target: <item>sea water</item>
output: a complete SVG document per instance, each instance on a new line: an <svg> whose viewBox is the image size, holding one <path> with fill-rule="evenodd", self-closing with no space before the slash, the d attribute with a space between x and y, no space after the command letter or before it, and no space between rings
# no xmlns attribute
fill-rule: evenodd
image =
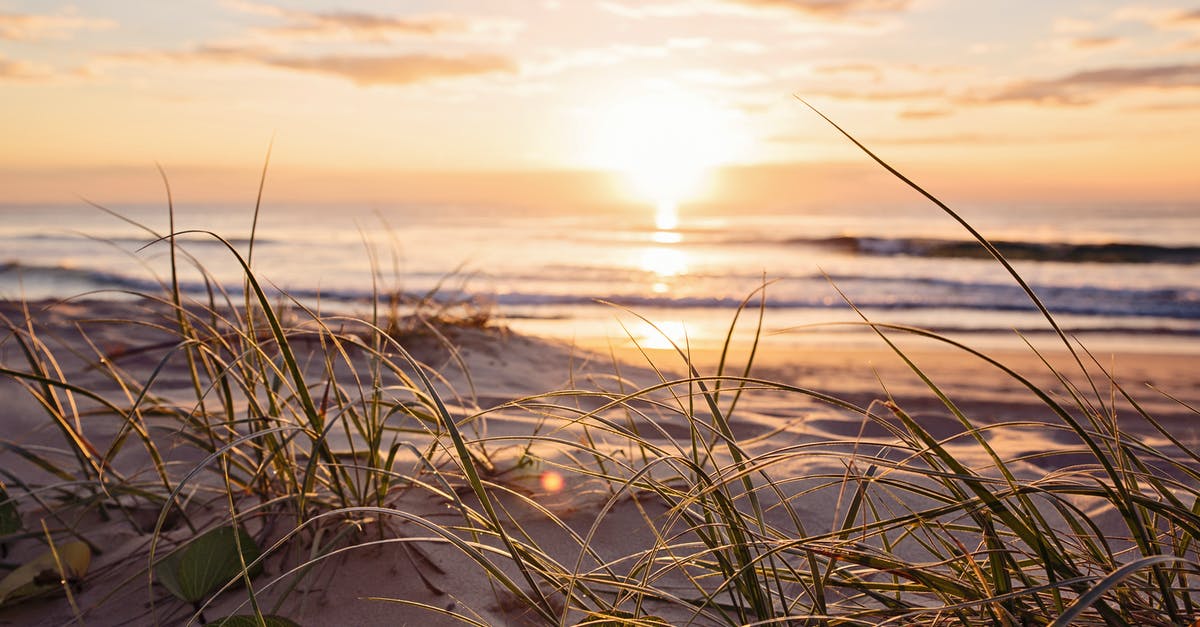
<svg viewBox="0 0 1200 627"><path fill-rule="evenodd" d="M747 207L681 207L673 228L658 228L655 209L596 212L518 210L498 207L291 205L264 205L250 247L253 209L244 205L180 205L173 220L180 250L178 276L185 293L204 298L215 286L240 299L243 271L235 253L248 261L267 290L328 311L364 312L373 297L397 293L444 302L471 297L517 330L575 340L601 338L650 344L720 342L740 304L750 299L738 336L756 333L759 310L766 312L761 333L794 341L870 341L870 334L848 324L862 319L850 303L873 321L924 327L964 341L1015 344L1045 335L1052 329L1013 278L959 225L935 207L878 206L798 212L759 212ZM962 206L961 213L1006 254L1067 332L1107 348L1200 352L1200 204L1046 204ZM120 218L81 201L71 205L0 205L0 298L128 298L161 290L170 278L169 216L163 206L112 206Z"/></svg>

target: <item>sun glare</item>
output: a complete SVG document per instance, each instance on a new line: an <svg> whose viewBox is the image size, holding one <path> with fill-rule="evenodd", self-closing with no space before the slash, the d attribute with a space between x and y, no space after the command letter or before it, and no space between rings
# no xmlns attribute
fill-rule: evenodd
<svg viewBox="0 0 1200 627"><path fill-rule="evenodd" d="M743 141L735 125L738 116L697 95L682 91L654 91L617 101L597 110L591 126L595 133L591 140L594 165L623 173L635 196L656 205L656 227L667 231L678 225L677 204L698 194L707 174L715 166L734 161Z"/></svg>
<svg viewBox="0 0 1200 627"><path fill-rule="evenodd" d="M658 321L653 324L643 321L638 324L632 335L635 342L644 349L672 349L676 347L686 348L688 344L689 330L686 324L681 321Z"/></svg>
<svg viewBox="0 0 1200 627"><path fill-rule="evenodd" d="M660 200L657 206L655 218L655 227L661 231L672 231L678 227L678 211L676 203L667 201Z"/></svg>
<svg viewBox="0 0 1200 627"><path fill-rule="evenodd" d="M674 277L688 274L688 260L685 253L675 248L661 247L648 247L642 252L640 266L643 271L652 273L658 277Z"/></svg>

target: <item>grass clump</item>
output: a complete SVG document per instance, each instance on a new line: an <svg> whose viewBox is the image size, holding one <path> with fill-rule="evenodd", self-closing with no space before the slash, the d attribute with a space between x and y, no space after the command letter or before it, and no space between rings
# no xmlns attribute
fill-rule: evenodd
<svg viewBox="0 0 1200 627"><path fill-rule="evenodd" d="M934 428L906 399L885 394L865 402L752 375L753 353L735 375L724 351L713 375L704 373L678 346L684 377L651 362L655 382L617 378L482 405L468 378L427 366L414 348L421 338L442 342L461 372L468 369L446 330L487 327L491 313L468 301L382 299L365 319L322 315L297 301L273 302L246 254L213 234L245 271L241 299L210 280L206 299L188 299L179 288L176 264L189 261L173 230L146 236L170 248L171 274L159 295L138 294L142 315L117 321L154 348L148 368L125 362L134 350L108 351L80 323L62 349L36 323L39 313L29 308L5 320L9 347L21 363L3 363L0 373L23 388L62 438L58 448L2 444L38 472L5 472L0 514L6 541L57 546L73 541L101 555L93 530L106 521L148 539L130 550L138 564L106 564L83 581L112 584L71 610L80 621L130 597L150 604L138 620L177 624L224 613L211 624L293 624L359 558L387 556L404 594L373 594L357 602L391 603L405 614L477 625L496 623L608 625L941 625L1192 624L1200 601L1200 458L1065 334L997 249L970 231L1028 293L1060 336L1080 373L1072 376L1043 361L1060 394L986 354L935 333L861 318L922 382L953 428ZM902 348L902 336L932 342L980 363L1025 392L1035 414L1007 423L973 417ZM749 434L739 417L759 398L781 399L801 413L819 405L861 423L863 433L843 439L778 428ZM994 445L998 435L1031 429L1049 431L1077 461L1045 470ZM47 525L44 535L25 531L10 504ZM1117 399L1134 411L1141 429L1129 429L1116 419ZM504 419L528 428L489 430Z"/></svg>

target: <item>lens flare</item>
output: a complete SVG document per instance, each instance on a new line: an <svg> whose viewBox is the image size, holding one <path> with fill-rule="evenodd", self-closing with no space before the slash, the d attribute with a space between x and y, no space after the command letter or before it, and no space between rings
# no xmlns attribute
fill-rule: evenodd
<svg viewBox="0 0 1200 627"><path fill-rule="evenodd" d="M565 481L561 474L555 471L544 471L540 477L540 483L543 490L550 493L556 493L564 489Z"/></svg>

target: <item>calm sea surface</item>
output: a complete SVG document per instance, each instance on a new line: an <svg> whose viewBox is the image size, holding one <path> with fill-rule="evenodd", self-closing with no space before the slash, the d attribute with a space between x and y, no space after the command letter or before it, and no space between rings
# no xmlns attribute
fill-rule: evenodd
<svg viewBox="0 0 1200 627"><path fill-rule="evenodd" d="M949 218L932 207L874 207L813 213L759 215L747 208L693 210L683 206L673 225L653 211L597 214L525 212L484 207L268 206L260 218L252 262L257 275L276 289L329 310L363 311L372 293L399 290L416 296L436 290L437 298L479 297L518 330L570 339L605 337L655 343L650 327L622 307L645 316L678 341L713 342L725 334L737 305L767 281L765 331L786 341L868 341L863 331L833 326L816 332L806 325L856 320L845 298L878 321L922 326L977 343L1018 343L1016 330L1039 342L1049 328L1011 278ZM1200 352L1200 205L1029 205L960 207L960 212L1003 249L1068 331L1080 335L1090 346ZM81 203L64 206L0 206L0 298L128 297L126 293L154 291L169 274L166 245L154 237L168 232L168 218L162 206L111 206L149 231ZM175 230L207 230L221 235L246 255L252 214L247 206L178 206ZM235 295L241 293L241 273L230 252L211 235L191 234L180 240L211 278ZM187 292L205 294L204 277L190 265L182 275Z"/></svg>

